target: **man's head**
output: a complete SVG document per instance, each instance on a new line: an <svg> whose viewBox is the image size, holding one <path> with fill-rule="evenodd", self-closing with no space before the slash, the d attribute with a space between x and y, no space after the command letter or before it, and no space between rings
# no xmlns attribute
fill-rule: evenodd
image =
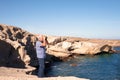
<svg viewBox="0 0 120 80"><path fill-rule="evenodd" d="M38 35L38 39L41 41L43 41L43 37L45 36L42 35Z"/></svg>

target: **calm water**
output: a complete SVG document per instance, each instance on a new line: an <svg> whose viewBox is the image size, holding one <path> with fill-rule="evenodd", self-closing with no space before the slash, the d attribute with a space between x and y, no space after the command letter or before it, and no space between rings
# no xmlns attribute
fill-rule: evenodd
<svg viewBox="0 0 120 80"><path fill-rule="evenodd" d="M120 80L120 54L104 54L104 55L88 56L82 56L76 57L76 58L69 61L63 62L55 62L52 67L50 71L49 71L47 75L50 76L74 76L82 78L87 78L93 80ZM71 66L71 64L76 64L75 66ZM115 48L118 49L120 50L120 48Z"/></svg>

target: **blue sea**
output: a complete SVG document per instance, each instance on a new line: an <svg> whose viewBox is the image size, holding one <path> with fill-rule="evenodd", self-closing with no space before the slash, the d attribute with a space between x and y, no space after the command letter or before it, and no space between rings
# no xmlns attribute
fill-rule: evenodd
<svg viewBox="0 0 120 80"><path fill-rule="evenodd" d="M52 66L50 70L47 74L47 76L75 76L81 78L86 78L92 80L120 80L120 55L119 53L117 54L104 54L91 56L89 55L76 57L76 58L63 62L55 62ZM120 50L120 47L115 47L116 50Z"/></svg>

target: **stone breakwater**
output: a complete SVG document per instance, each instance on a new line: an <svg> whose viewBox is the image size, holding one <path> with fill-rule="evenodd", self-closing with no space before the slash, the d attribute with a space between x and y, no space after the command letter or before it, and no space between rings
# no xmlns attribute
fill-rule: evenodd
<svg viewBox="0 0 120 80"><path fill-rule="evenodd" d="M35 43L37 39L37 36L36 38L35 34L30 33L17 27L0 24L0 66L17 67L23 68L29 65L32 66L37 66L38 64L36 56L35 47ZM120 40L100 40L79 38L71 37L67 37L53 36L49 36L48 34L47 38L49 45L46 47L47 51L46 53L53 56L58 57L68 57L77 54L77 55L82 54L86 55L87 54L93 55L98 54L102 52L106 52L109 53L113 51L112 45L113 46L120 46ZM50 56L49 58L51 58Z"/></svg>

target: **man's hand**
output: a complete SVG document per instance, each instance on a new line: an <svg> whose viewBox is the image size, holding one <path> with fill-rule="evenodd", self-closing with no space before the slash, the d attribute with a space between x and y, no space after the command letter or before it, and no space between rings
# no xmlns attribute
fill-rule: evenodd
<svg viewBox="0 0 120 80"><path fill-rule="evenodd" d="M44 41L46 38L46 36L44 35L42 35Z"/></svg>
<svg viewBox="0 0 120 80"><path fill-rule="evenodd" d="M42 39L43 41L42 46L46 46L47 45L46 36L44 35L42 35Z"/></svg>

